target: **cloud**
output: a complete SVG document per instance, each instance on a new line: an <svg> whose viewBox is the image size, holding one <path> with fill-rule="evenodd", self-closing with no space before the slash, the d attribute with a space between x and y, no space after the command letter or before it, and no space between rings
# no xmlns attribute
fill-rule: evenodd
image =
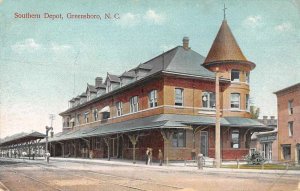
<svg viewBox="0 0 300 191"><path fill-rule="evenodd" d="M13 45L11 47L12 50L19 53L27 52L42 51L52 51L57 54L58 53L64 52L71 49L72 48L70 45L64 44L59 44L55 42L51 42L50 44L43 44L37 43L33 38L29 38L24 40L23 41L17 42Z"/></svg>
<svg viewBox="0 0 300 191"><path fill-rule="evenodd" d="M58 53L71 49L71 46L69 45L62 44L62 45L55 43L51 43L50 48L50 49L56 53Z"/></svg>
<svg viewBox="0 0 300 191"><path fill-rule="evenodd" d="M248 28L248 27L253 28L255 28L261 25L262 23L262 19L260 15L256 15L258 16L249 16L243 21L243 25Z"/></svg>
<svg viewBox="0 0 300 191"><path fill-rule="evenodd" d="M291 31L293 27L291 23L287 22L283 22L285 23L282 23L278 25L275 26L274 29L279 32L284 32Z"/></svg>
<svg viewBox="0 0 300 191"><path fill-rule="evenodd" d="M165 21L165 17L164 16L157 13L153 10L149 9L146 13L144 17L145 19L146 20L155 24L161 24Z"/></svg>
<svg viewBox="0 0 300 191"><path fill-rule="evenodd" d="M121 18L117 23L122 26L127 26L131 27L137 25L139 22L140 24L141 18L140 20L140 15L136 14L134 14L129 12L123 15L121 15Z"/></svg>
<svg viewBox="0 0 300 191"><path fill-rule="evenodd" d="M117 22L118 25L125 27L132 27L142 23L142 21L146 21L151 24L159 25L163 23L165 20L165 16L164 16L161 14L156 13L154 10L149 9L145 14L136 14L129 12L122 15L121 16L121 17Z"/></svg>
<svg viewBox="0 0 300 191"><path fill-rule="evenodd" d="M30 38L28 39L23 40L25 41L15 43L15 44L11 46L11 47L13 51L17 51L18 52L27 50L30 51L37 50L41 49L42 45L37 43L34 39Z"/></svg>

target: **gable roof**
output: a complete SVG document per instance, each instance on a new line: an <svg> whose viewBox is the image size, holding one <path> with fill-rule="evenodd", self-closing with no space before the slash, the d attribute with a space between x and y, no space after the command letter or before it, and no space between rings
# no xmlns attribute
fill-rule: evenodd
<svg viewBox="0 0 300 191"><path fill-rule="evenodd" d="M120 78L123 77L131 78L135 78L136 76L135 72L133 70L131 71L125 71L120 77Z"/></svg>
<svg viewBox="0 0 300 191"><path fill-rule="evenodd" d="M107 77L105 81L106 84L108 78L111 82L121 83L120 82L120 77L119 79L118 75L115 75L107 73Z"/></svg>
<svg viewBox="0 0 300 191"><path fill-rule="evenodd" d="M87 84L87 91L89 91L95 93L98 91L96 89L95 86Z"/></svg>

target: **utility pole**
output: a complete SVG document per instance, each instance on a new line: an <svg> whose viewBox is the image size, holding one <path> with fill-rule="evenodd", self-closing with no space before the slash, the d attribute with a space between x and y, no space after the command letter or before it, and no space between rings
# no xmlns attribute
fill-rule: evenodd
<svg viewBox="0 0 300 191"><path fill-rule="evenodd" d="M216 73L216 85L215 89L216 95L216 116L215 133L215 166L216 168L220 168L221 166L221 148L220 140L221 142L220 131L220 100L219 77L219 69L217 66L216 70L215 75Z"/></svg>
<svg viewBox="0 0 300 191"><path fill-rule="evenodd" d="M46 153L50 152L48 150L48 136L50 129L53 133L53 121L55 117L55 115L53 114L49 114L49 117L51 126L50 127L46 126L45 129L46 127L46 142L45 149L45 153Z"/></svg>

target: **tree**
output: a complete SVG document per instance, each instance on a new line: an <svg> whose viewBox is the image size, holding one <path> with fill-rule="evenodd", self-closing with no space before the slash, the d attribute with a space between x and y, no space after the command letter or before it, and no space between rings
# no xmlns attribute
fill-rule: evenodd
<svg viewBox="0 0 300 191"><path fill-rule="evenodd" d="M250 106L250 110L251 118L254 119L258 119L260 112L260 108L258 108L254 106Z"/></svg>

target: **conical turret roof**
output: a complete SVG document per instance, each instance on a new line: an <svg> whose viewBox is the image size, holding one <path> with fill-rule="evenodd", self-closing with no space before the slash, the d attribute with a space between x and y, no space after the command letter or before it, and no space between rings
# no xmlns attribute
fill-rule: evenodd
<svg viewBox="0 0 300 191"><path fill-rule="evenodd" d="M248 61L242 52L231 31L228 25L226 20L223 20L222 24L215 39L207 56L203 64L204 65L208 65L212 63L216 63L224 61L235 61L248 62L252 64L254 64Z"/></svg>

